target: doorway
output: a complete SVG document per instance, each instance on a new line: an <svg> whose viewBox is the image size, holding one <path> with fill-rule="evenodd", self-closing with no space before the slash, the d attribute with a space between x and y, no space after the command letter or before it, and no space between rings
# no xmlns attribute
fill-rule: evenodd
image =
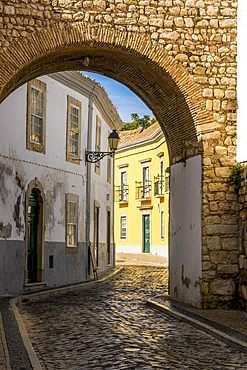
<svg viewBox="0 0 247 370"><path fill-rule="evenodd" d="M36 180L32 180L29 185L26 194L26 220L25 243L25 267L24 286L29 284L44 283L44 237L45 233L44 226L44 193L43 188L37 178L34 179Z"/></svg>
<svg viewBox="0 0 247 370"><path fill-rule="evenodd" d="M38 236L38 200L36 195L33 190L29 197L28 208L28 240L27 263L27 283L32 283L37 282L37 270L38 250L37 246Z"/></svg>
<svg viewBox="0 0 247 370"><path fill-rule="evenodd" d="M95 230L94 241L95 251L95 255L97 266L99 266L98 256L99 240L99 207L96 206L95 209L95 220L94 218L95 224Z"/></svg>
<svg viewBox="0 0 247 370"><path fill-rule="evenodd" d="M111 222L110 211L107 211L107 265L111 265L111 255L110 240L110 236Z"/></svg>
<svg viewBox="0 0 247 370"><path fill-rule="evenodd" d="M142 216L143 218L142 222L143 230L143 253L150 253L150 215L144 215Z"/></svg>

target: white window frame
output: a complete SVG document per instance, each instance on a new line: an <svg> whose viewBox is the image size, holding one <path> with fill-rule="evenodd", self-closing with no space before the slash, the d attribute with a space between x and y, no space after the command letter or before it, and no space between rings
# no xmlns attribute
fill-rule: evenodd
<svg viewBox="0 0 247 370"><path fill-rule="evenodd" d="M78 253L78 217L79 211L78 213L79 203L79 196L74 194L66 194L66 216L65 235L65 242L66 248L65 252L68 253ZM68 239L69 233L68 229L70 225L75 226L75 229L74 244L68 244ZM69 217L69 212L68 208L69 204L75 204L75 220L74 222L70 222Z"/></svg>
<svg viewBox="0 0 247 370"><path fill-rule="evenodd" d="M121 241L125 240L126 242L127 238L127 215L125 212L124 214L120 214L120 239ZM125 237L122 237L122 221L125 217L126 226L125 224L125 235L126 233Z"/></svg>
<svg viewBox="0 0 247 370"><path fill-rule="evenodd" d="M34 79L27 83L27 118L26 141L26 148L29 150L35 151L40 153L45 154L46 130L46 92L47 88L45 83L39 80ZM32 89L33 89L42 93L42 116L36 114L32 112ZM40 141L32 140L32 126L33 126L32 122L34 117L38 118L40 121Z"/></svg>
<svg viewBox="0 0 247 370"><path fill-rule="evenodd" d="M81 159L80 161L81 141L81 109L82 105L81 102L74 98L70 96L67 96L67 143L66 156L66 160L75 164L80 165ZM74 153L70 152L70 146L71 132L76 132L72 130L71 129L71 122L70 118L71 114L71 108L75 108L77 109L79 113L78 118L78 123L77 144L77 153Z"/></svg>
<svg viewBox="0 0 247 370"><path fill-rule="evenodd" d="M164 222L164 208L162 208L161 211L161 220L160 218L161 224L161 238L163 241L164 237L164 230L165 232L164 227L165 223Z"/></svg>
<svg viewBox="0 0 247 370"><path fill-rule="evenodd" d="M127 190L128 192L127 187L127 177L128 179L127 167L123 167L125 168L120 169L120 191L123 192L123 196L121 197L121 201L127 201L128 197ZM125 183L122 183L122 174L125 173L126 173L126 176ZM122 187L123 185L123 189Z"/></svg>
<svg viewBox="0 0 247 370"><path fill-rule="evenodd" d="M164 158L162 155L160 158L160 188L161 195L163 195L165 191L164 192L165 188L165 183L164 168ZM163 171L161 171L162 168Z"/></svg>

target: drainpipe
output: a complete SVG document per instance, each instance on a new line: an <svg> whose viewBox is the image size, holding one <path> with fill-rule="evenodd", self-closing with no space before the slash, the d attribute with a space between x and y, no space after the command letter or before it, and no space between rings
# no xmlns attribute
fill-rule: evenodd
<svg viewBox="0 0 247 370"><path fill-rule="evenodd" d="M87 279L90 275L90 256L89 247L91 244L90 240L91 222L90 223L91 215L91 178L92 164L88 162L86 162L86 240L87 252L88 260ZM88 119L87 140L87 150L90 151L92 150L92 130L93 104L92 100L93 92L96 86L94 86L89 97L88 106Z"/></svg>

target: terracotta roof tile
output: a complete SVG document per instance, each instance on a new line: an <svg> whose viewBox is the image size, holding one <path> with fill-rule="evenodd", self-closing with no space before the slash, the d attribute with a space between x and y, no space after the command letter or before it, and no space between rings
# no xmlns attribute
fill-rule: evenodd
<svg viewBox="0 0 247 370"><path fill-rule="evenodd" d="M160 129L159 123L157 122L153 124L146 129L138 128L134 130L122 131L119 134L120 138L119 147L128 143L132 142L149 137L150 136L155 132Z"/></svg>

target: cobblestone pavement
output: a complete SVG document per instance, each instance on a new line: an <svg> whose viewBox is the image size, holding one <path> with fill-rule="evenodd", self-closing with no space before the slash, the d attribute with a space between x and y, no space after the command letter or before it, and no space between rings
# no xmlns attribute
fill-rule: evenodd
<svg viewBox="0 0 247 370"><path fill-rule="evenodd" d="M145 303L146 299L161 294L167 293L167 281L168 273L166 268L139 266L125 266L122 271L106 282L71 292L40 299L20 304L18 307L42 367L49 370L62 369L78 370L85 369L115 369L208 369L247 369L247 356L222 343L209 335L170 317L161 314L147 307Z"/></svg>

